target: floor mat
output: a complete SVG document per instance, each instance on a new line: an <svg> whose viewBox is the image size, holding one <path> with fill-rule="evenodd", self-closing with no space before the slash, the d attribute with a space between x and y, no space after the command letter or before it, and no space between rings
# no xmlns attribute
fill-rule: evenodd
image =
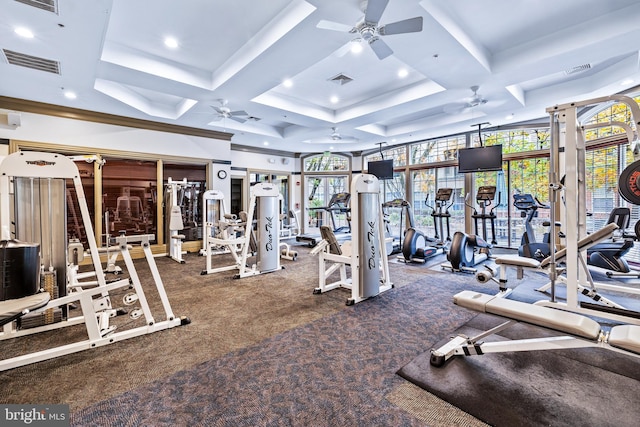
<svg viewBox="0 0 640 427"><path fill-rule="evenodd" d="M589 349L563 350L492 354L468 357L455 357L439 368L430 366L430 352L425 352L397 372L400 376L480 419L494 426L530 425L535 426L549 425L584 426L636 426L640 415L640 359L597 348ZM485 341L540 337L560 334L546 329L520 323L496 336L487 337ZM504 320L494 316L481 314L457 330L453 335L462 334L472 336ZM437 343L436 348L448 340Z"/></svg>

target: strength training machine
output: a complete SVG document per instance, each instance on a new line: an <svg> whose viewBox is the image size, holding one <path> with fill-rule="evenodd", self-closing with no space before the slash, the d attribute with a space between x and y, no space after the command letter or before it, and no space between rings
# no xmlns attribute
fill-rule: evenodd
<svg viewBox="0 0 640 427"><path fill-rule="evenodd" d="M123 340L189 323L189 319L176 317L173 312L150 248L151 235L115 237L130 277L108 283L105 277L78 169L71 159L58 154L26 151L13 153L0 162L0 227L4 249L3 256L9 256L9 242L13 242L21 253L28 247L27 256L17 255L27 262L0 264L2 287L6 292L0 306L0 340L11 339L64 327L83 324L86 330L87 339L35 352L29 352L0 360L0 371L114 343ZM66 217L67 192L75 196L86 235L93 271L89 282L80 282L75 274L76 265L67 261L73 246L75 258L85 256L81 243L68 244ZM129 251L129 245L140 242L153 279L155 290L161 301L162 319L157 321L149 305ZM123 304L132 306L126 323L118 326L110 321L120 313L112 307L110 294L117 289L124 290ZM68 315L70 305L77 305L83 314L73 317ZM141 326L124 328L138 319L145 323ZM72 181L72 188L67 188L67 181Z"/></svg>
<svg viewBox="0 0 640 427"><path fill-rule="evenodd" d="M354 196L351 202L352 221L354 221L351 240L339 245L332 228L324 225L320 227L323 238L310 253L318 255L319 263L319 286L314 289L314 294L320 294L341 287L351 290L351 296L347 299L346 304L351 305L377 295L393 287L389 277L388 259L384 239L384 217L379 197L380 187L378 179L374 175L368 174L354 175L351 187L351 192ZM338 270L341 278L333 283L327 283L327 279ZM346 266L351 266L351 278L347 277Z"/></svg>
<svg viewBox="0 0 640 427"><path fill-rule="evenodd" d="M202 275L237 269L238 273L233 277L240 278L276 271L283 268L280 263L281 256L294 261L297 257L297 253L290 250L288 245L280 242L280 236L279 205L281 196L278 187L270 183L257 183L251 189L249 208L245 218L238 219L233 216L222 215L224 198L221 192L208 193L210 200L217 201L220 206L216 209L222 216L207 219L204 236L204 245L206 261L206 269L201 272ZM223 252L229 252L235 262L231 265L214 268L212 264L213 247L225 248ZM254 212L256 216L256 228L254 231ZM256 258L252 264L248 259L252 257Z"/></svg>
<svg viewBox="0 0 640 427"><path fill-rule="evenodd" d="M454 303L470 309L505 317L505 322L474 337L460 336L454 337L450 342L431 352L431 365L441 366L453 356L466 356L502 352L566 349L590 347L597 347L630 355L640 357L640 317L637 312L602 304L580 301L581 289L585 289L589 275L585 254L589 245L596 243L618 229L618 225L612 222L596 233L586 234L585 139L584 131L603 126L618 126L623 128L630 143L635 140L634 132L627 124L614 122L605 124L579 125L577 118L577 109L602 103L616 102L623 103L628 107L637 132L640 121L640 108L633 99L620 94L578 102L569 103L548 108L551 134L549 183L550 187L550 223L555 224L556 208L560 211L566 230L565 248L556 251L556 237L550 239L550 254L545 266L550 280L550 301L540 300L535 305L470 291L464 291L454 296ZM501 331L518 321L524 322L564 332L568 335L490 342L484 342L485 338ZM521 268L542 264L531 258L512 256L510 265ZM556 301L556 283L561 273L565 275L563 281L567 289L566 302ZM609 319L621 323L606 331L593 317ZM606 289L638 294L637 290L623 286L609 285ZM625 190L634 188L637 181L633 180L629 186L625 183L620 186ZM562 162L566 173L564 183L559 179ZM563 191L563 203L558 203L558 194Z"/></svg>

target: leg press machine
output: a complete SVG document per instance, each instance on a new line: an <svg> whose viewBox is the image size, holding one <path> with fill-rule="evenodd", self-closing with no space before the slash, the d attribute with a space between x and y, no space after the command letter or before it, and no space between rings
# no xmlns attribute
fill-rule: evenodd
<svg viewBox="0 0 640 427"><path fill-rule="evenodd" d="M67 282L61 295L54 298L47 292L40 292L22 297L0 301L0 341L58 329L68 326L84 324L86 331L86 339L63 345L0 360L0 371L58 357L190 323L188 318L175 316L173 312L150 248L150 241L154 239L153 235L120 236L115 238L129 277L107 283L101 262L78 169L71 159L58 154L35 152L17 152L6 157L0 164L0 220L3 240L9 239L16 234L17 225L13 222L9 206L24 203L24 199L11 200L19 183L18 177L26 178L27 188L42 181L62 180L64 187L69 180L73 182L88 242L93 271L77 274L77 265L67 262ZM135 244L141 246L155 285L154 294L158 294L163 313L157 321L148 302L129 250ZM68 310L74 304L82 311L76 316L68 316L60 321L29 328L21 328L21 322L26 316L56 309ZM110 292L116 290L128 291L123 298L123 304L134 307L129 311L130 324L140 319L141 326L120 330L110 322L119 312L112 307ZM82 250L82 244L72 242L76 252ZM68 250L61 251L66 259ZM53 237L49 243L53 251ZM91 281L81 281L90 277ZM51 199L52 194L44 195Z"/></svg>

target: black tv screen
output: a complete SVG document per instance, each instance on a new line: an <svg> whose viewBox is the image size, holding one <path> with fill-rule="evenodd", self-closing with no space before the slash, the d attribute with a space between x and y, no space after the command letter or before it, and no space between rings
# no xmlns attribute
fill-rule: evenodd
<svg viewBox="0 0 640 427"><path fill-rule="evenodd" d="M380 179L393 179L393 160L391 159L389 160L385 160L368 162L368 173L373 175Z"/></svg>
<svg viewBox="0 0 640 427"><path fill-rule="evenodd" d="M498 145L470 148L458 149L458 173L468 173L488 171L498 171L502 169L502 144Z"/></svg>

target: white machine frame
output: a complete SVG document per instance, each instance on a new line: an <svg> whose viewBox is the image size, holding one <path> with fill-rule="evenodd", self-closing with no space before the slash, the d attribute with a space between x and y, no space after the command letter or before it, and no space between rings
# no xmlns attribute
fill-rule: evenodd
<svg viewBox="0 0 640 427"><path fill-rule="evenodd" d="M338 288L343 288L351 290L351 297L347 299L346 304L351 305L393 288L389 275L388 258L384 238L385 234L384 215L379 198L380 185L378 179L374 175L366 174L354 175L351 187L351 210L352 236L351 240L343 243L340 247L342 254L331 253L330 247L331 243L325 239L321 240L311 252L319 257L319 286L313 290L316 295ZM361 220L362 210L371 208L360 206L360 195L369 195L377 207L377 215L373 217L368 217L366 221ZM379 270L379 276L373 275L373 279L379 283L366 283L366 271ZM340 271L340 280L327 284L327 279L336 271ZM347 277L346 266L351 266L351 278ZM366 287L371 287L374 291L372 295L367 295ZM361 250L359 245L365 242L369 243L363 245L366 250Z"/></svg>
<svg viewBox="0 0 640 427"><path fill-rule="evenodd" d="M170 205L169 228L170 234L168 237L168 256L179 263L185 263L183 256L182 244L186 236L179 232L184 229L184 227L181 208L177 204L178 189L187 187L187 179L185 178L181 181L173 181L170 176L166 185L167 191L170 195L171 207Z"/></svg>
<svg viewBox="0 0 640 427"><path fill-rule="evenodd" d="M602 229L590 234L586 233L586 215L585 158L586 148L584 131L604 126L616 126L623 129L629 143L636 139L640 115L640 106L632 99L621 94L547 108L551 118L551 155L549 180L550 184L551 216L550 223L555 223L556 212L560 212L561 223L575 225L566 228L566 247L556 251L556 242L552 240L551 255L541 262L523 257L510 255L498 257L495 261L500 271L499 283L502 290L506 285L506 268L513 267L519 269L518 278L521 278L521 270L528 269L541 272L549 276L551 282L537 289L542 292L550 291L550 300L537 301L537 305L547 306L621 322L640 325L640 319L635 311L630 311L614 301L600 294L598 290L607 290L639 295L640 291L634 287L595 282L590 274L587 262L587 249L612 235L617 229L616 224L609 224ZM608 102L621 102L628 106L636 128L635 132L629 125L619 122L579 125L577 119L577 108ZM556 285L565 285L567 289L567 302L556 301ZM493 279L494 272L482 271L475 276L481 282ZM599 303L587 304L578 300L581 294ZM559 192L564 192L564 204L558 201ZM565 175L564 185L557 177ZM557 264L561 259L566 264L561 267Z"/></svg>
<svg viewBox="0 0 640 427"><path fill-rule="evenodd" d="M257 183L251 189L251 194L247 216L247 221L240 222L232 218L219 218L217 224L208 222L203 238L206 261L206 267L201 273L202 275L237 269L239 271L234 278L242 278L275 271L282 269L280 262L280 256L293 260L297 259L297 253L290 250L288 245L280 242L279 201L281 197L278 187L269 183ZM212 264L213 246L227 247L234 260L234 264L215 268ZM258 207L258 228L256 261L249 266L250 248L250 240L253 232L253 217ZM209 199L220 200L223 207L224 195L218 191L208 195ZM221 237L211 236L212 227L218 227L221 233ZM241 237L235 237L236 232L242 227L245 229ZM284 251L279 249L284 246Z"/></svg>
<svg viewBox="0 0 640 427"><path fill-rule="evenodd" d="M577 118L578 108L605 103L615 102L624 104L629 108L636 133L640 124L640 107L632 98L622 95L612 95L547 108L550 117L551 143L550 172L549 176L551 217L550 222L554 225L556 213L560 211L560 222L569 225L565 230L566 256L563 282L567 289L567 302L558 302L555 297L555 287L558 276L558 269L555 257L555 241L551 241L550 288L551 297L549 301L540 301L536 304L561 309L577 313L631 323L640 324L639 320L625 314L624 310L616 311L606 311L588 307L579 301L580 290L593 288L593 282L587 268L586 255L586 247L580 247L579 242L587 237L586 222L587 215L585 202L586 198L586 145L585 130L603 126L602 124L580 125ZM625 123L613 122L609 125L623 127L630 144L636 137L632 129ZM628 287L597 284L598 288L634 293L633 289ZM559 192L563 192L564 203L559 202ZM564 185L558 178L564 175Z"/></svg>
<svg viewBox="0 0 640 427"><path fill-rule="evenodd" d="M588 247L598 239L588 237L586 230L586 188L585 184L586 168L586 147L584 130L602 125L580 126L577 119L577 108L603 103L618 102L628 105L637 132L640 121L640 106L631 98L620 95L613 95L548 108L551 124L550 170L549 175L551 224L555 224L557 213L561 214L561 222L566 225L566 246L557 252L555 239L551 240L550 259L544 261L545 272L549 277L550 300L541 300L534 305L502 298L506 291L496 296L464 291L454 297L455 303L471 309L513 319L475 337L457 336L440 348L432 351L431 364L441 366L448 359L456 355L477 355L494 352L600 347L640 357L640 323L636 312L631 312L616 306L608 300L604 304L586 305L579 301L579 295L593 286L586 262L586 252ZM515 340L495 343L482 343L482 338L496 333L511 325L516 320L569 333L569 336ZM501 267L511 266L519 269L540 268L542 263L521 257L513 257L500 262ZM611 319L624 324L612 327L608 333L591 317ZM567 295L566 302L557 302L555 294L556 282L562 282L566 287ZM595 234L610 235L618 225L612 224ZM631 128L623 124L630 143L634 138ZM629 287L611 286L612 290L634 292ZM507 277L501 273L500 285L502 291ZM559 202L558 194L564 192L564 203ZM566 263L562 268L558 264L560 258ZM565 175L564 184L558 177Z"/></svg>
<svg viewBox="0 0 640 427"><path fill-rule="evenodd" d="M83 283L78 280L78 276L70 274L68 278L68 295L50 301L37 312L78 302L83 315L65 319L60 322L27 329L18 329L16 320L5 324L0 334L0 340L10 339L79 324L85 324L87 336L86 340L6 359L0 361L0 370L5 370L113 343L119 341L189 323L188 318L179 318L174 315L150 248L150 240L154 239L154 235L122 236L116 238L122 258L126 265L130 277L111 283L106 282L78 169L71 159L58 154L37 152L17 152L6 157L0 164L0 226L2 239L11 239L11 178L16 177L51 179L68 179L73 181L87 237L93 270L89 276L85 274L81 277L91 276L92 281ZM143 288L128 249L132 243L140 243L154 280L156 290L160 298L164 312L164 320L156 321L149 307ZM131 311L130 316L133 320L143 316L146 325L117 332L115 327L109 324L109 319L115 315L115 311L112 307L109 292L116 289L133 287L133 291L125 296L125 305L139 304L140 308ZM74 272L77 267L69 265L69 269ZM14 303L19 304L21 299L16 299Z"/></svg>
<svg viewBox="0 0 640 427"><path fill-rule="evenodd" d="M620 325L612 327L610 331L605 331L595 320L579 314L502 298L501 296L496 296L470 291L462 291L454 296L454 302L458 305L477 311L493 314L507 318L506 322L472 337L458 335L439 348L431 351L431 364L438 367L454 356L468 356L507 352L532 351L598 347L640 358L640 325ZM569 335L488 342L483 342L484 338L496 334L520 321L566 333Z"/></svg>

